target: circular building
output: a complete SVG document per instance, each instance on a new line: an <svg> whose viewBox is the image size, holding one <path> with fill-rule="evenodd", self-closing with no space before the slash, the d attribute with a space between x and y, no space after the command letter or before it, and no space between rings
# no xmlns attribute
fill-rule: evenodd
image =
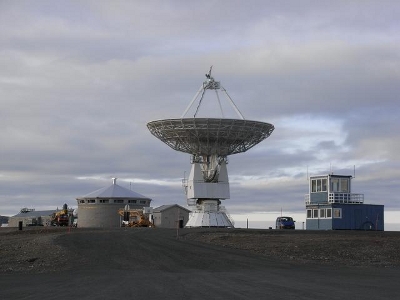
<svg viewBox="0 0 400 300"><path fill-rule="evenodd" d="M123 209L126 205L129 205L130 209L142 209L150 206L151 199L133 191L120 186L116 184L117 178L113 178L112 185L104 188L99 189L84 196L76 198L78 205L78 226L81 227L121 227L121 218L118 212L119 209Z"/></svg>

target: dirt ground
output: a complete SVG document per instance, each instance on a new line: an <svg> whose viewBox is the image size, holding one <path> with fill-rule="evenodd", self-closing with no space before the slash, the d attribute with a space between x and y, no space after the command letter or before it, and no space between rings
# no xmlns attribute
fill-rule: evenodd
<svg viewBox="0 0 400 300"><path fill-rule="evenodd" d="M196 240L217 245L250 251L276 259L289 260L300 263L309 263L358 266L400 267L400 232L353 231L314 231L292 230L244 230L236 229L231 231L195 233L190 237Z"/></svg>
<svg viewBox="0 0 400 300"><path fill-rule="evenodd" d="M177 231L172 231L180 240L193 241L214 245L226 248L239 249L267 257L274 260L305 264L342 265L348 266L398 268L400 267L400 232L348 231L318 231L284 230L226 229L181 229ZM35 228L31 227L20 231L16 228L0 228L0 273L20 272L39 273L57 271L62 264L68 267L70 261L76 258L76 254L62 246L57 240L67 235L82 232L93 231L99 233L99 229L64 228L42 227ZM110 232L103 229L105 240Z"/></svg>
<svg viewBox="0 0 400 300"><path fill-rule="evenodd" d="M40 228L24 228L21 232L16 228L0 229L0 299L53 299L56 294L82 300L137 299L185 299L189 300L214 299L267 299L280 298L304 300L324 299L329 300L350 299L397 299L399 294L400 262L399 258L400 232L305 231L293 230L201 229L123 228L103 229L63 228L44 227Z"/></svg>

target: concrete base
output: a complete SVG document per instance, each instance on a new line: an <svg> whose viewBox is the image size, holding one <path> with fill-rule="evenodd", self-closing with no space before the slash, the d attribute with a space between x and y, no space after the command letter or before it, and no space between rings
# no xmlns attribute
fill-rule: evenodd
<svg viewBox="0 0 400 300"><path fill-rule="evenodd" d="M191 213L190 212L188 223L187 221L186 228L191 227L223 227L232 228L234 227L232 223L228 217L225 212L220 211L214 212L195 211Z"/></svg>

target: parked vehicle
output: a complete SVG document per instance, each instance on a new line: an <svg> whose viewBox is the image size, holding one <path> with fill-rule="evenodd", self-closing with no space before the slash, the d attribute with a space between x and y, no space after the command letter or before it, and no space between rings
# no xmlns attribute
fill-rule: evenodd
<svg viewBox="0 0 400 300"><path fill-rule="evenodd" d="M295 222L292 217L283 216L276 218L276 229L295 229Z"/></svg>
<svg viewBox="0 0 400 300"><path fill-rule="evenodd" d="M54 226L67 226L69 225L70 215L69 213L67 204L63 204L63 209L54 213L53 214L51 220L51 225Z"/></svg>
<svg viewBox="0 0 400 300"><path fill-rule="evenodd" d="M153 223L149 219L149 215L144 213L142 209L120 209L119 208L118 213L123 218L122 222L121 227L155 227Z"/></svg>

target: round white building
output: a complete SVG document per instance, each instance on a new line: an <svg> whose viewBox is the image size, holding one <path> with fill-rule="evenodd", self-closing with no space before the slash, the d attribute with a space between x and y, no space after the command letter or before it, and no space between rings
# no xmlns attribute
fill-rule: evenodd
<svg viewBox="0 0 400 300"><path fill-rule="evenodd" d="M133 191L120 186L116 184L117 178L113 178L112 185L104 188L99 189L84 196L76 198L78 205L78 227L101 227L105 228L116 227L121 227L121 219L118 210L123 209L125 205L129 205L130 209L142 209L150 206L151 199Z"/></svg>

